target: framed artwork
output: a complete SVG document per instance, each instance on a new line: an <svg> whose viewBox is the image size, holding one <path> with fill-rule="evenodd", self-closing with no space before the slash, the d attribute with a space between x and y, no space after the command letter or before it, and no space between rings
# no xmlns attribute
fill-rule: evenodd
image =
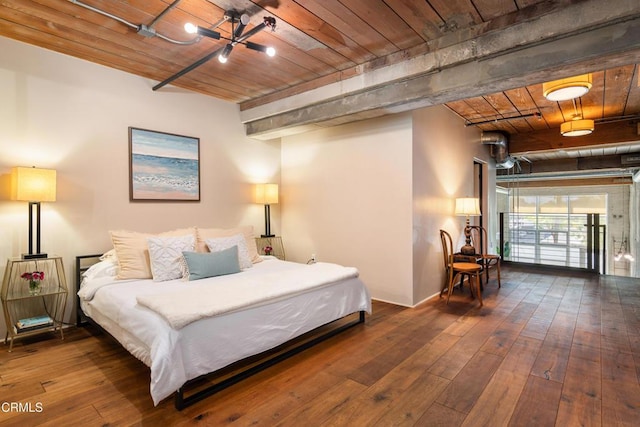
<svg viewBox="0 0 640 427"><path fill-rule="evenodd" d="M129 127L130 179L130 201L200 201L200 194L199 138L184 136L161 132Z"/></svg>

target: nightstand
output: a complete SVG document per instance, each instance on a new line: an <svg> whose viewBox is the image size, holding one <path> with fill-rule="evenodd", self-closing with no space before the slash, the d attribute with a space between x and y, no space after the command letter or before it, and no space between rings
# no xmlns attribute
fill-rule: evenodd
<svg viewBox="0 0 640 427"><path fill-rule="evenodd" d="M268 246L272 248L270 255L274 256L281 260L285 260L285 253L281 236L275 236L273 237L256 237L256 242L258 253L261 255L266 255L264 248Z"/></svg>
<svg viewBox="0 0 640 427"><path fill-rule="evenodd" d="M65 311L68 291L62 258L57 256L52 256L47 258L33 259L27 259L13 258L8 260L4 275L0 296L2 303L7 332L4 343L10 342L9 351L11 353L14 339L50 331L55 332L59 330L61 338L64 339L62 327L63 316ZM30 293L29 281L21 277L25 273L32 273L35 272L44 272L44 277L40 282L40 288L37 294Z"/></svg>

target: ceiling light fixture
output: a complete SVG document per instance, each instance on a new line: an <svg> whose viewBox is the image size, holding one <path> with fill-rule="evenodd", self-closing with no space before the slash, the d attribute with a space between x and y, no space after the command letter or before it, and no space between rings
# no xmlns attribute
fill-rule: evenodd
<svg viewBox="0 0 640 427"><path fill-rule="evenodd" d="M543 83L543 94L549 101L563 101L577 98L586 94L592 88L592 74L585 74L549 82Z"/></svg>
<svg viewBox="0 0 640 427"><path fill-rule="evenodd" d="M231 23L231 38L225 37L218 32L200 27L190 23L185 24L185 31L205 36L216 39L224 39L230 41L226 45L215 50L154 86L151 90L156 91L180 77L199 67L215 57L222 63L226 62L231 51L236 44L244 44L251 49L263 52L270 56L275 56L275 49L254 43L250 47L247 39L268 27L271 31L275 31L276 25L276 19L273 17L264 17L262 22L246 32L244 30L249 22L249 16L235 11L227 11L224 16L218 23L213 25L214 29L228 21ZM197 36L195 40L200 40Z"/></svg>
<svg viewBox="0 0 640 427"><path fill-rule="evenodd" d="M581 136L587 135L592 133L594 129L594 121L589 119L583 119L579 117L576 119L562 123L560 130L562 136L572 137Z"/></svg>
<svg viewBox="0 0 640 427"><path fill-rule="evenodd" d="M276 52L274 48L272 47L268 47L260 44L247 41L247 42L244 43L247 48L264 53L271 57L275 56Z"/></svg>
<svg viewBox="0 0 640 427"><path fill-rule="evenodd" d="M271 27L273 32L276 22L274 17L264 17L263 22L244 34L242 33L251 20L248 14L240 14L235 11L227 11L222 22L230 21L232 27L231 34L231 38L223 37L219 32L198 26L188 22L184 26L185 31L190 34L196 34L216 39L225 39L231 41L221 51L217 56L220 63L226 63L229 55L236 44L245 44L247 48L264 53L271 57L275 56L275 49L257 43L253 43L245 40L267 27Z"/></svg>
<svg viewBox="0 0 640 427"><path fill-rule="evenodd" d="M572 99L574 109L573 120L565 122L561 124L560 131L563 136L571 137L584 136L592 133L594 129L594 120L588 119L584 119L582 114L578 112L577 104L575 99ZM582 112L582 104L580 104L581 110Z"/></svg>
<svg viewBox="0 0 640 427"><path fill-rule="evenodd" d="M229 43L224 48L220 54L219 53L218 59L220 63L226 63L228 59L229 54L230 54L233 48L233 45Z"/></svg>
<svg viewBox="0 0 640 427"><path fill-rule="evenodd" d="M193 23L186 23L184 26L185 31L190 34L196 34L208 37L215 39L220 39L222 35L218 32L192 24Z"/></svg>

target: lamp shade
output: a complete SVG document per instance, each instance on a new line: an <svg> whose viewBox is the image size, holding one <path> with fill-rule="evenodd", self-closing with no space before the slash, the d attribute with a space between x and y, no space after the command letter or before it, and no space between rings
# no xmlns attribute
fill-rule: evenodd
<svg viewBox="0 0 640 427"><path fill-rule="evenodd" d="M11 200L38 202L56 202L56 171L51 169L44 169L32 167L12 167L11 190Z"/></svg>
<svg viewBox="0 0 640 427"><path fill-rule="evenodd" d="M459 216L477 216L481 214L479 204L479 198L456 198L455 203L455 214Z"/></svg>
<svg viewBox="0 0 640 427"><path fill-rule="evenodd" d="M594 121L589 119L579 119L562 123L560 129L562 136L582 136L587 135L592 133L594 129Z"/></svg>
<svg viewBox="0 0 640 427"><path fill-rule="evenodd" d="M544 83L543 84L543 94L549 101L561 101L573 99L581 96L587 93L592 86L592 74L584 74L576 76Z"/></svg>
<svg viewBox="0 0 640 427"><path fill-rule="evenodd" d="M267 205L274 204L278 204L278 184L256 184L255 189L255 203Z"/></svg>

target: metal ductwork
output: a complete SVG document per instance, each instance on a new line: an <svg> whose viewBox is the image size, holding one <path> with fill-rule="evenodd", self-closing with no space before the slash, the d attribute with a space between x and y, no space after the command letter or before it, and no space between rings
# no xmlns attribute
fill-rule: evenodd
<svg viewBox="0 0 640 427"><path fill-rule="evenodd" d="M506 135L498 132L483 132L481 136L481 143L484 145L491 145L491 155L496 161L496 167L502 169L511 169L515 164L515 160L508 152L508 140Z"/></svg>

